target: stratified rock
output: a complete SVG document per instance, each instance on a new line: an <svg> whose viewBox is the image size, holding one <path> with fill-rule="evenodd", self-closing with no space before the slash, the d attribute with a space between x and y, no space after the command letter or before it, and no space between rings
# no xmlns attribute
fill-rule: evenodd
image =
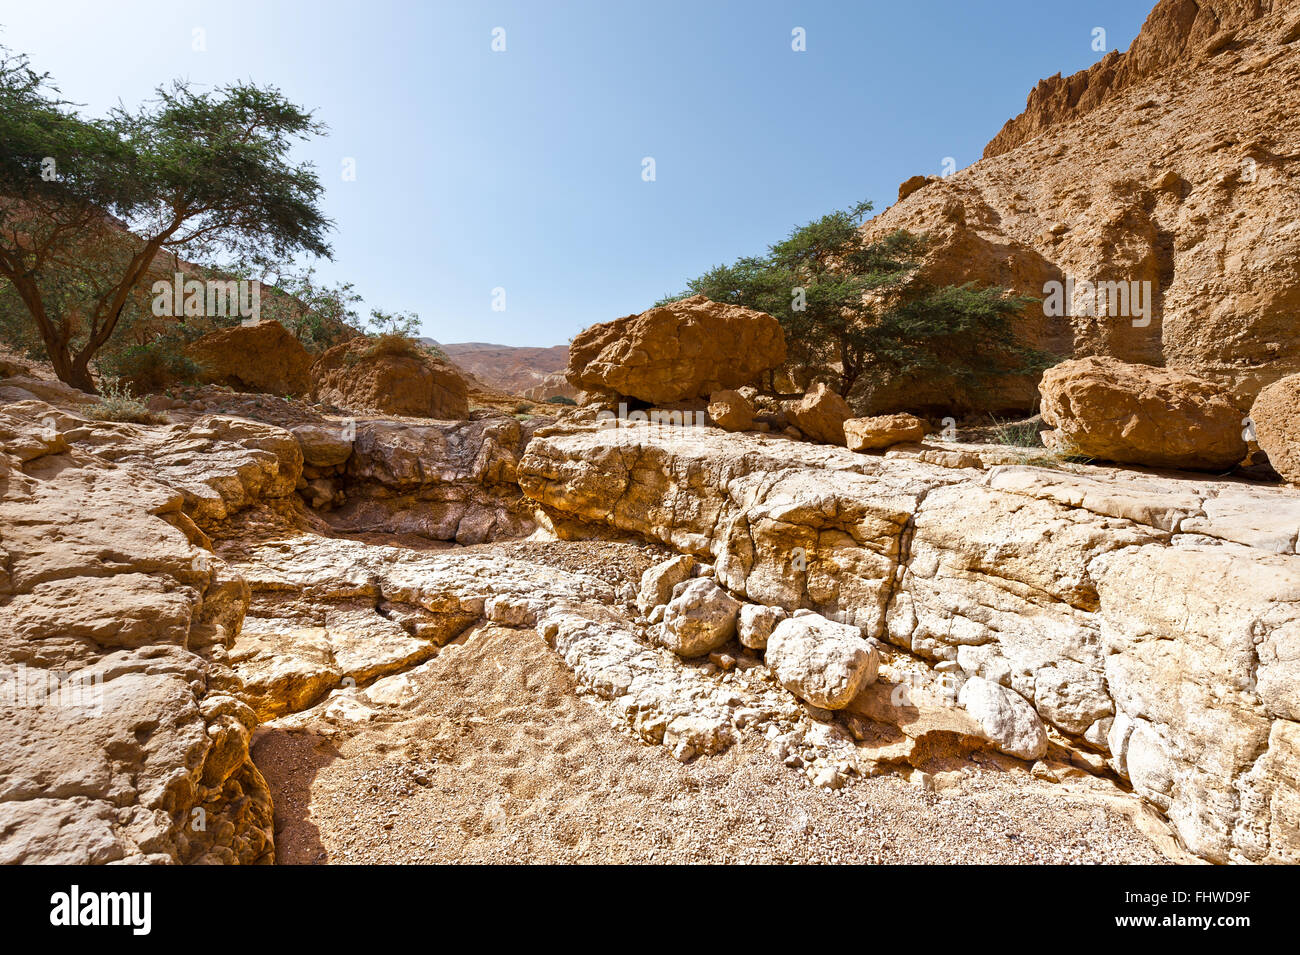
<svg viewBox="0 0 1300 955"><path fill-rule="evenodd" d="M744 431L752 428L754 417L754 408L739 392L732 390L715 391L709 398L708 411L709 418L719 427L729 431Z"/></svg>
<svg viewBox="0 0 1300 955"><path fill-rule="evenodd" d="M312 372L315 383L314 393L317 400L357 413L392 414L446 420L464 419L468 413L468 383L455 366L405 339L395 336L377 338L360 337L332 347L322 355Z"/></svg>
<svg viewBox="0 0 1300 955"><path fill-rule="evenodd" d="M627 396L662 405L702 396L747 384L785 361L786 351L783 330L772 316L736 305L716 303L699 294L620 319L592 326L575 336L570 346L567 379L577 388L590 393Z"/></svg>
<svg viewBox="0 0 1300 955"><path fill-rule="evenodd" d="M679 655L685 657L701 656L723 645L735 635L737 617L741 604L709 578L698 578L684 585L679 594L667 604L663 624L663 643Z"/></svg>
<svg viewBox="0 0 1300 955"><path fill-rule="evenodd" d="M909 414L895 414L873 417L851 418L844 422L843 429L849 450L856 451L883 449L899 443L919 441L929 432L929 425L925 420Z"/></svg>
<svg viewBox="0 0 1300 955"><path fill-rule="evenodd" d="M835 622L817 614L804 613L780 622L767 640L765 659L780 683L798 697L822 709L835 710L848 706L861 690L876 679L879 665L879 655L875 648L862 637L858 628Z"/></svg>
<svg viewBox="0 0 1300 955"><path fill-rule="evenodd" d="M201 337L186 348L186 355L199 366L199 381L228 386L240 391L264 392L269 394L303 396L311 390L313 357L300 342L277 321L268 320L246 325L242 324L212 332Z"/></svg>
<svg viewBox="0 0 1300 955"><path fill-rule="evenodd" d="M1038 715L1069 734L1111 704L1115 712L1084 728L1079 743L1108 753L1115 767L1153 805L1165 812L1182 839L1212 861L1283 861L1300 859L1300 840L1290 807L1299 801L1300 649L1300 558L1296 550L1300 490L1205 475L1163 475L1097 466L1068 470L1003 464L972 473L927 463L924 451L897 446L884 457L750 433L732 434L713 429L628 427L536 436L520 465L520 483L530 497L556 516L658 541L714 562L718 583L748 602L816 611L936 665L956 662L963 676L1000 684L1040 708ZM948 708L965 724L976 725L964 710ZM892 712L887 691L878 713Z"/></svg>
<svg viewBox="0 0 1300 955"><path fill-rule="evenodd" d="M989 740L1005 753L1026 760L1038 759L1047 751L1047 735L1042 721L1029 703L1014 691L979 677L972 677L963 684L957 700L979 724Z"/></svg>
<svg viewBox="0 0 1300 955"><path fill-rule="evenodd" d="M846 401L824 383L818 383L809 389L802 399L785 403L784 409L787 416L805 436L815 441L843 446L846 442L844 424L852 415L852 411Z"/></svg>
<svg viewBox="0 0 1300 955"><path fill-rule="evenodd" d="M745 646L752 649L765 649L771 634L777 625L787 617L787 612L780 607L746 603L742 606L739 613L737 629L740 642Z"/></svg>
<svg viewBox="0 0 1300 955"><path fill-rule="evenodd" d="M648 613L656 607L667 604L676 586L691 577L696 562L694 557L687 555L680 555L647 568L642 574L637 602L637 606L642 613Z"/></svg>
<svg viewBox="0 0 1300 955"><path fill-rule="evenodd" d="M1042 435L1047 447L1100 460L1156 467L1219 471L1231 468L1243 460L1247 450L1242 434L1244 414L1220 387L1206 380L1175 370L1123 363L1117 359L1092 357L1064 362L1046 371L1040 384L1043 421L1055 429Z"/></svg>
<svg viewBox="0 0 1300 955"><path fill-rule="evenodd" d="M1300 484L1300 375L1292 375L1278 381L1262 390L1252 406L1250 416L1255 426L1256 439L1261 447L1268 455L1271 466L1291 484Z"/></svg>

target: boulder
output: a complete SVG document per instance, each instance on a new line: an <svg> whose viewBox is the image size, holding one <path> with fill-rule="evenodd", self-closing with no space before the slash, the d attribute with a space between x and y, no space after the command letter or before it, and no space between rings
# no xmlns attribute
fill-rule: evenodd
<svg viewBox="0 0 1300 955"><path fill-rule="evenodd" d="M1225 392L1211 381L1171 369L1126 363L1112 358L1091 357L1061 363L1045 372L1040 386L1043 421L1056 430L1044 432L1043 441L1048 447L1100 460L1154 467L1218 471L1233 468L1248 452L1243 435L1243 413Z"/></svg>
<svg viewBox="0 0 1300 955"><path fill-rule="evenodd" d="M360 337L332 347L321 356L313 370L316 399L358 413L392 414L446 420L461 420L468 416L468 384L459 369L426 349L400 336L383 336L379 338Z"/></svg>
<svg viewBox="0 0 1300 955"><path fill-rule="evenodd" d="M314 358L298 340L276 321L268 320L250 324L242 324L212 332L201 337L186 348L186 354L200 369L198 378L201 382L228 386L240 391L264 392L269 394L302 396L310 391Z"/></svg>
<svg viewBox="0 0 1300 955"><path fill-rule="evenodd" d="M785 403L784 409L788 417L804 435L813 440L829 444L844 446L846 442L844 424L853 414L845 400L823 383L817 383L807 391L802 399Z"/></svg>
<svg viewBox="0 0 1300 955"><path fill-rule="evenodd" d="M290 428L302 448L304 462L307 466L320 468L337 466L344 463L352 453L353 440L345 434L344 425L331 426L322 424L304 424Z"/></svg>
<svg viewBox="0 0 1300 955"><path fill-rule="evenodd" d="M754 408L744 396L735 390L721 390L709 395L708 417L719 427L729 431L744 431L752 428L754 417Z"/></svg>
<svg viewBox="0 0 1300 955"><path fill-rule="evenodd" d="M680 591L667 605L664 616L662 642L680 656L693 657L705 655L723 645L735 635L737 617L741 604L709 578L698 578L682 586Z"/></svg>
<svg viewBox="0 0 1300 955"><path fill-rule="evenodd" d="M834 710L845 708L863 688L876 680L879 666L879 655L874 646L862 637L859 628L835 622L815 613L805 613L781 621L767 640L766 661L780 683L801 699L823 709Z"/></svg>
<svg viewBox="0 0 1300 955"><path fill-rule="evenodd" d="M852 418L844 421L843 428L848 448L854 451L883 449L899 443L919 441L929 432L929 425L925 420L909 414L894 414L872 417Z"/></svg>
<svg viewBox="0 0 1300 955"><path fill-rule="evenodd" d="M695 558L689 555L680 555L647 568L641 576L640 589L637 599L637 606L642 613L648 613L656 607L667 603L675 587L690 578L695 564Z"/></svg>
<svg viewBox="0 0 1300 955"><path fill-rule="evenodd" d="M1263 388L1252 406L1250 417L1254 423L1257 442L1268 455L1271 466L1291 484L1300 484L1300 375L1291 375Z"/></svg>
<svg viewBox="0 0 1300 955"><path fill-rule="evenodd" d="M1032 706L1016 692L982 677L972 677L963 684L958 696L958 701L980 725L987 738L1001 751L1024 760L1038 759L1047 752L1047 739L1045 727Z"/></svg>
<svg viewBox="0 0 1300 955"><path fill-rule="evenodd" d="M788 616L782 607L753 604L745 604L740 610L737 627L739 639L743 646L753 649L765 649L771 634L777 625Z"/></svg>
<svg viewBox="0 0 1300 955"><path fill-rule="evenodd" d="M631 316L589 327L572 340L566 377L574 387L589 393L627 396L658 405L700 397L748 383L786 360L785 337L778 321L770 315L736 305L716 303L699 294Z"/></svg>

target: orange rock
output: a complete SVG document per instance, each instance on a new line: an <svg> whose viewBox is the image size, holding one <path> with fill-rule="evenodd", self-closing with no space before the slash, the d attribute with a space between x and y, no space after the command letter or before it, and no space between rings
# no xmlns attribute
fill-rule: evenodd
<svg viewBox="0 0 1300 955"><path fill-rule="evenodd" d="M1300 484L1300 375L1293 375L1272 384L1261 391L1252 408L1250 416L1255 425L1256 437L1260 446L1268 455L1271 466L1291 484Z"/></svg>
<svg viewBox="0 0 1300 955"><path fill-rule="evenodd" d="M822 383L817 383L799 400L785 403L785 412L803 434L813 440L842 446L846 444L844 424L852 415L850 407L841 396Z"/></svg>
<svg viewBox="0 0 1300 955"><path fill-rule="evenodd" d="M465 418L468 414L468 384L456 367L399 335L377 338L361 337L332 347L321 356L314 369L316 399L358 413L368 412L450 420Z"/></svg>
<svg viewBox="0 0 1300 955"><path fill-rule="evenodd" d="M1216 471L1227 470L1242 461L1248 449L1242 435L1244 414L1220 387L1204 379L1171 369L1129 364L1110 358L1090 358L1067 361L1046 371L1041 384L1043 421L1056 430L1042 433L1046 446L1100 460L1156 467Z"/></svg>
<svg viewBox="0 0 1300 955"><path fill-rule="evenodd" d="M786 349L783 331L775 317L740 306L717 303L698 295L606 323L591 326L572 339L566 377L574 387L589 393L626 396L657 404L676 402L742 386L785 361Z"/></svg>
<svg viewBox="0 0 1300 955"><path fill-rule="evenodd" d="M204 335L186 348L186 353L200 368L199 380L205 383L225 385L240 391L251 391L282 395L304 396L310 389L313 357L297 339L276 321L268 320L248 325L237 325Z"/></svg>

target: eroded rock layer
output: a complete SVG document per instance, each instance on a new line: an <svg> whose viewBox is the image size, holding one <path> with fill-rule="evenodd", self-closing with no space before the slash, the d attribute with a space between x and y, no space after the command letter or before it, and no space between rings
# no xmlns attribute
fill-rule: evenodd
<svg viewBox="0 0 1300 955"><path fill-rule="evenodd" d="M958 680L982 679L1014 696L1000 704L986 692L978 695L992 722L1024 737L1010 709L1023 700L1043 723L1108 757L1112 768L1167 814L1190 849L1209 860L1296 861L1300 856L1296 747L1300 693L1300 495L1237 481L1090 468L995 467L988 470L940 467L904 454L882 457L712 429L644 426L538 435L519 467L524 491L560 519L617 527L715 562L718 581L739 597L788 609L811 608L952 672Z"/></svg>

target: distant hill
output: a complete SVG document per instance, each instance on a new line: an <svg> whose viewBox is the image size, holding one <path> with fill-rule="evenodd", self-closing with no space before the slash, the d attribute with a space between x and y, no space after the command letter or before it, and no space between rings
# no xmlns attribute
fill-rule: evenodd
<svg viewBox="0 0 1300 955"><path fill-rule="evenodd" d="M435 344L454 362L472 375L493 388L539 401L558 395L573 397L577 392L565 379L563 374L568 362L568 345L545 347L519 347L479 342L446 344L423 338L426 343Z"/></svg>

